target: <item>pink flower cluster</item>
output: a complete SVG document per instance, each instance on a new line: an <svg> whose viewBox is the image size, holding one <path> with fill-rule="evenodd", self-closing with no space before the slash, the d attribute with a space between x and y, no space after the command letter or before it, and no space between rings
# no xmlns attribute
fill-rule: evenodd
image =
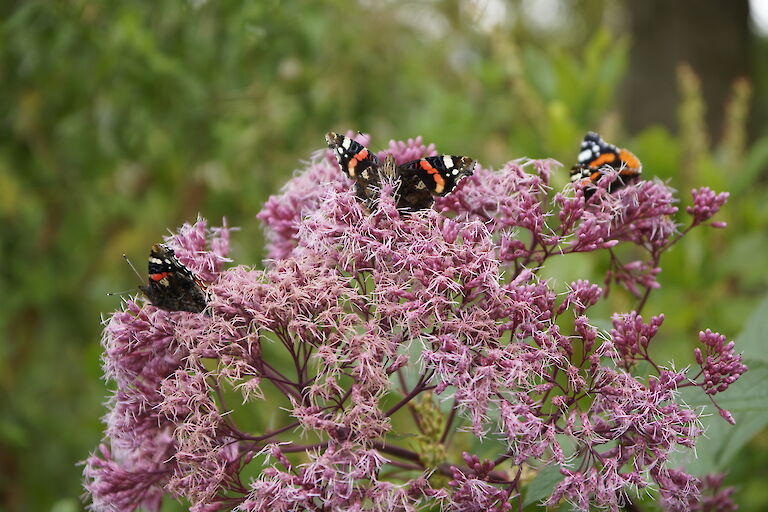
<svg viewBox="0 0 768 512"><path fill-rule="evenodd" d="M553 193L549 180L557 165L554 161L512 161L497 171L480 168L452 194L436 201L435 209L403 216L395 208L397 184L384 180L376 209L368 213L356 199L352 182L339 171L331 154L323 150L257 215L267 227L270 261L265 271L244 266L226 267L229 229L209 229L201 219L166 240L182 262L208 283L209 304L203 314L161 311L139 297L131 299L106 322L103 341L105 373L116 389L109 403L104 444L86 461L84 476L93 511L159 510L163 495L186 501L194 512L226 510L251 511L335 510L410 511L432 506L455 511L506 510L520 506L531 475L555 465L562 476L543 501L550 506L566 500L582 511L594 506L618 510L637 489L655 489L664 508L681 511L700 501L702 481L669 465L673 451L693 447L701 433L697 413L676 399L678 386L697 386L714 398L746 370L730 342L708 330L700 336L706 352L695 352L702 369L698 377L669 370L653 361L648 349L662 324L663 315L644 323L640 310L657 283L660 256L683 235L671 219L677 210L671 189L659 181L642 181L608 194L608 178L587 202L580 187ZM574 281L563 294L538 274L551 258L604 250L612 257L604 288L584 280ZM587 314L615 282L639 297L637 310L614 315L611 332L597 330ZM436 152L418 139L389 144L398 163ZM702 192L695 196L691 227L723 204ZM487 439L496 455L462 453L461 437ZM273 418L269 428L258 431L243 427L241 410ZM634 262L621 262L621 244L644 256ZM652 375L632 374L639 360L650 362ZM722 492L711 499L727 500Z"/></svg>
<svg viewBox="0 0 768 512"><path fill-rule="evenodd" d="M699 333L699 340L706 346L703 354L700 348L695 349L696 362L701 366L703 377L702 387L707 394L713 395L724 391L748 369L742 362L742 356L734 351L735 345L733 341L726 343L726 337L708 329Z"/></svg>
<svg viewBox="0 0 768 512"><path fill-rule="evenodd" d="M694 204L685 210L693 217L694 224L699 224L707 221L717 213L726 202L729 196L729 192L724 192L717 194L707 187L692 190L692 195L694 200ZM719 222L713 224L714 227L725 227L725 223Z"/></svg>
<svg viewBox="0 0 768 512"><path fill-rule="evenodd" d="M664 319L664 315L653 317L650 324L644 324L642 317L634 311L628 314L614 314L612 319L614 327L611 331L611 338L614 346L618 352L622 361L621 365L628 370L632 367L637 360L642 359L646 361L650 360L648 350L651 341L658 331Z"/></svg>

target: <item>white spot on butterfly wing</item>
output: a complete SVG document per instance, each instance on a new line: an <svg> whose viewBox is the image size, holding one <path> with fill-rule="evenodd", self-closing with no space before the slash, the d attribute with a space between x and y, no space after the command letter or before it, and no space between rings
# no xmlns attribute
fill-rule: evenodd
<svg viewBox="0 0 768 512"><path fill-rule="evenodd" d="M447 169L451 169L454 165L452 157L448 155L444 155L443 158L443 162L445 166Z"/></svg>
<svg viewBox="0 0 768 512"><path fill-rule="evenodd" d="M349 148L351 144L351 139L346 137L345 137L341 145L344 149L349 149Z"/></svg>
<svg viewBox="0 0 768 512"><path fill-rule="evenodd" d="M159 264L163 263L161 262L163 261L157 258L151 257L150 256L149 261L150 263Z"/></svg>
<svg viewBox="0 0 768 512"><path fill-rule="evenodd" d="M592 159L592 157L591 159L593 153L591 149L587 149L579 153L578 157L578 161L581 162L586 162Z"/></svg>

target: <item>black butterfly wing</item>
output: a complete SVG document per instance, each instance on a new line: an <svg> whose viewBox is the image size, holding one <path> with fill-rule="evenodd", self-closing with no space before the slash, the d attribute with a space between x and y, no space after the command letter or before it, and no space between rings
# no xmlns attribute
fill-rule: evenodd
<svg viewBox="0 0 768 512"><path fill-rule="evenodd" d="M598 169L604 165L617 166L620 160L619 153L619 149L614 145L605 142L600 135L594 132L588 132L585 136L581 144L576 166L585 166L594 169Z"/></svg>
<svg viewBox="0 0 768 512"><path fill-rule="evenodd" d="M350 138L330 131L326 136L326 142L336 156L340 169L351 178L359 182L366 184L378 180L378 171L382 165L376 155L361 144Z"/></svg>
<svg viewBox="0 0 768 512"><path fill-rule="evenodd" d="M155 244L151 250L148 262L148 284L139 288L156 307L170 311L185 311L197 313L203 311L207 303L207 299L204 286L189 269L178 261L173 250L163 244Z"/></svg>
<svg viewBox="0 0 768 512"><path fill-rule="evenodd" d="M463 156L440 155L427 157L404 163L397 168L404 180L413 177L417 177L428 191L432 194L440 196L445 196L451 193L461 180L473 174L475 163L473 159Z"/></svg>

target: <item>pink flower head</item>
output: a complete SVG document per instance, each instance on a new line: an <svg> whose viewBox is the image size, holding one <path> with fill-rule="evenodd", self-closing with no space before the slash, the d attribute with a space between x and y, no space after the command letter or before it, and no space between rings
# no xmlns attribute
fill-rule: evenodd
<svg viewBox="0 0 768 512"><path fill-rule="evenodd" d="M675 201L670 188L658 181L641 181L629 185L617 191L600 195L598 200L592 199L586 209L580 226L577 230L574 249L585 251L593 250L611 240L626 241L650 249L658 249L664 246L675 231L675 225L671 217L677 212L677 207L672 205Z"/></svg>
<svg viewBox="0 0 768 512"><path fill-rule="evenodd" d="M565 299L557 310L559 314L571 308L576 315L581 315L589 308L597 303L601 299L602 290L599 286L592 284L585 280L579 280L570 284L570 290L567 294Z"/></svg>
<svg viewBox="0 0 768 512"><path fill-rule="evenodd" d="M464 181L463 187L455 193L436 201L437 211L450 211L458 213L461 219L485 221L492 232L518 227L523 228L533 233L540 233L545 230L545 213L543 201L549 188L540 174L548 174L552 161L539 161L529 160L508 162L500 171L492 171L481 168L476 168L474 175ZM539 172L533 174L526 171L532 166Z"/></svg>
<svg viewBox="0 0 768 512"><path fill-rule="evenodd" d="M140 507L151 512L158 512L161 508L163 493L163 483L168 477L168 471L158 470L158 466L150 463L148 458L136 465L117 462L107 447L102 444L99 448L100 455L93 454L86 460L84 472L85 487L92 500L91 509L98 511L132 512ZM155 459L163 456L163 452L159 452L154 455Z"/></svg>
<svg viewBox="0 0 768 512"><path fill-rule="evenodd" d="M289 257L296 244L296 236L303 217L318 208L329 187L337 192L352 195L352 182L340 172L334 157L329 158L325 151L315 155L309 166L304 172L290 180L281 190L281 194L271 196L257 216L267 227L268 253L270 258L279 259Z"/></svg>
<svg viewBox="0 0 768 512"><path fill-rule="evenodd" d="M722 487L725 478L725 474L710 474L705 476L700 485L701 494L697 503L693 504L691 508L692 512L735 512L739 507L731 498L736 489L733 487Z"/></svg>
<svg viewBox="0 0 768 512"><path fill-rule="evenodd" d="M686 208L686 212L693 217L694 224L700 224L707 221L715 215L727 201L730 193L726 192L716 193L707 187L700 187L702 188L692 190L694 204Z"/></svg>
<svg viewBox="0 0 768 512"><path fill-rule="evenodd" d="M181 226L176 234L165 237L165 243L173 249L177 258L203 281L209 283L215 281L216 277L223 269L225 264L232 260L228 259L230 234L231 228L227 228L225 220L222 227L207 228L207 221L199 216L195 224L185 224Z"/></svg>
<svg viewBox="0 0 768 512"><path fill-rule="evenodd" d="M611 333L613 345L617 350L625 368L629 368L637 359L647 357L649 345L664 320L664 315L652 317L650 324L644 324L642 317L635 312L627 314L614 314L612 318L613 326Z"/></svg>
<svg viewBox="0 0 768 512"><path fill-rule="evenodd" d="M705 347L704 354L699 348L695 348L695 357L703 372L703 381L702 386L707 394L713 395L724 391L740 377L748 369L742 362L742 355L735 353L735 345L733 341L726 343L726 336L708 330L699 332L699 340Z"/></svg>
<svg viewBox="0 0 768 512"><path fill-rule="evenodd" d="M361 204L353 181L340 171L332 153L323 149L258 213L267 230L271 260L264 271L243 265L226 268L230 229L209 227L201 218L166 239L181 261L208 284L205 313L169 312L132 299L104 322L104 372L115 388L106 417L106 444L85 462L84 477L94 511L158 510L163 495L185 500L193 512L331 510L399 512L436 508L461 511L506 511L521 507L526 485L523 468L553 466L565 477L543 501L553 506L564 498L580 509L622 507L629 490L653 488L669 510L693 510L703 502L728 512L730 493L713 480L710 494L698 479L670 466L671 454L680 447L693 448L702 433L698 414L679 399L677 387L697 385L712 395L727 388L747 369L724 336L706 331L699 336L705 348L696 352L701 374L670 370L655 362L649 347L665 317L659 314L646 323L638 312L613 315L610 333L600 331L599 304L615 281L645 301L658 283L660 255L688 230L674 237L674 192L660 181L642 181L611 191L616 174L608 170L587 202L581 188L551 191L550 179L555 161L513 160L498 170L480 168L430 210L402 212L396 207L404 180L382 175L374 202ZM597 250L611 258L604 288L577 278L561 296L562 283L539 276L550 260ZM399 163L435 154L435 147L417 138L391 144L378 158L392 154ZM725 199L702 192L696 196L695 219L706 219ZM498 451L488 458L455 452L459 446L475 446L471 436L491 438L482 449ZM624 263L622 243L642 256ZM638 359L649 362L650 375L640 375ZM358 133L355 139L368 146L369 137ZM717 408L724 418L734 421L728 411Z"/></svg>
<svg viewBox="0 0 768 512"><path fill-rule="evenodd" d="M388 148L377 153L377 155L380 161L384 161L390 153L394 156L396 164L400 165L406 162L422 158L428 156L436 156L437 152L434 144L424 145L422 137L420 136L414 139L410 138L406 141L402 141L390 140ZM363 140L357 140L365 146L369 143Z"/></svg>
<svg viewBox="0 0 768 512"><path fill-rule="evenodd" d="M674 469L662 470L664 469L655 469L653 472L654 479L660 487L661 501L664 510L671 512L686 512L692 510L695 505L699 500L701 484L699 479L682 471Z"/></svg>
<svg viewBox="0 0 768 512"><path fill-rule="evenodd" d="M480 461L479 457L465 453L462 455L469 468L463 470L455 466L451 468L453 478L449 483L451 491L452 510L464 512L476 512L492 510L505 511L512 509L509 503L511 491L496 487L487 481L493 478L492 471L494 464L491 460Z"/></svg>

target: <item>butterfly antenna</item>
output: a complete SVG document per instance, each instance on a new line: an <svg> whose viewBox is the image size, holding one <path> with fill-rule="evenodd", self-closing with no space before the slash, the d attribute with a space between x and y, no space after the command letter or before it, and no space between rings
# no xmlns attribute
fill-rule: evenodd
<svg viewBox="0 0 768 512"><path fill-rule="evenodd" d="M106 295L109 296L118 296L131 292L136 291L136 288L131 288L133 289L130 289L118 292L107 292Z"/></svg>
<svg viewBox="0 0 768 512"><path fill-rule="evenodd" d="M358 137L359 136L364 138L362 139L367 139L365 146L370 150L371 150L375 153L377 153L383 149L378 149L376 148L380 146L375 147L371 147L370 145L373 141L373 136L369 134L370 135L366 135L363 131L357 130Z"/></svg>
<svg viewBox="0 0 768 512"><path fill-rule="evenodd" d="M140 282L143 282L143 279L141 275L136 269L132 263L129 259L126 254L123 254L122 256L137 276L139 278Z"/></svg>

